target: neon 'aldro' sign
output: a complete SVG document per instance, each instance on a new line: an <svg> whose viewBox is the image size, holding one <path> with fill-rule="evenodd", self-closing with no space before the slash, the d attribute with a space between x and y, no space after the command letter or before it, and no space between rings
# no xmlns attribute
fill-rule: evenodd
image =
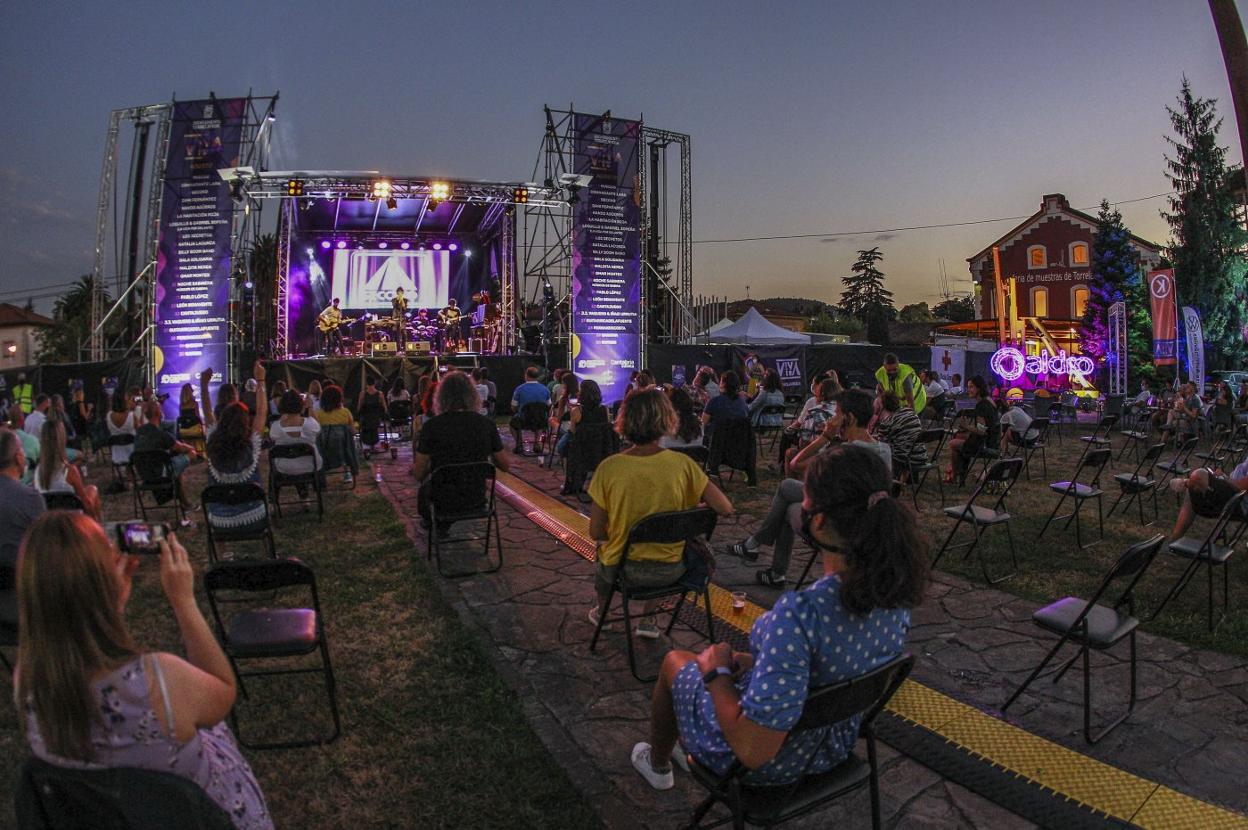
<svg viewBox="0 0 1248 830"><path fill-rule="evenodd" d="M1044 349L1037 355L1026 355L1018 348L1011 346L1004 346L996 351L989 360L992 371L1006 381L1016 381L1024 375L1072 375L1085 376L1090 375L1096 370L1092 359L1082 355L1068 356L1064 350L1059 350L1057 355L1051 355Z"/></svg>

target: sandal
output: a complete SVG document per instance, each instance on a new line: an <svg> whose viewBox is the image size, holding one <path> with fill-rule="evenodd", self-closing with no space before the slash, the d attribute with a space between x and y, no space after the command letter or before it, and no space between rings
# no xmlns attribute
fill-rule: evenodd
<svg viewBox="0 0 1248 830"><path fill-rule="evenodd" d="M763 569L756 572L756 579L759 584L766 587L777 588L784 588L786 583L786 577L773 574L769 569Z"/></svg>

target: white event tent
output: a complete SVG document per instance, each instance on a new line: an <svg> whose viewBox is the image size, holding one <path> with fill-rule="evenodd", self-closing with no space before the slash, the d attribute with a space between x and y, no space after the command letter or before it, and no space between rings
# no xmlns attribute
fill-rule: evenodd
<svg viewBox="0 0 1248 830"><path fill-rule="evenodd" d="M723 325L723 320L694 339L696 343L770 345L810 344L811 339L808 335L792 331L776 325L765 319L755 308L751 307L742 317L729 325Z"/></svg>

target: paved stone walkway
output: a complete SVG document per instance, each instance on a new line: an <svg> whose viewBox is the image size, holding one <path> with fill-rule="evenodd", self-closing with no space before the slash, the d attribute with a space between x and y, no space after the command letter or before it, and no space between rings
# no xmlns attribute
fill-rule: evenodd
<svg viewBox="0 0 1248 830"><path fill-rule="evenodd" d="M621 631L604 636L595 653L587 648L593 630L585 615L593 600L592 566L522 515L500 505L506 563L501 573L441 583L462 618L484 636L504 677L519 694L539 735L593 802L609 827L675 827L684 822L701 795L700 787L678 772L676 789L662 794L651 790L630 767L628 750L647 733L650 686L636 682L629 673ZM1248 809L1248 794L1240 783L1248 762L1248 660L1195 650L1146 634L1140 636L1140 701L1134 716L1093 749L1081 737L1081 682L1077 668L1055 685L1042 678L1010 710L1014 722L1049 739L1175 789L1243 811ZM1052 645L1030 622L1031 604L1004 593L937 573L928 603L916 611L909 644L918 658L914 676L920 682L987 710L998 707ZM886 827L1012 828L1031 824L887 747L882 747L882 801ZM404 447L397 461L374 459L380 487L408 522L409 531L423 554L425 533L416 527L416 486L407 472L410 454ZM1094 655L1094 696L1111 712L1126 701L1127 669L1117 656ZM722 556L716 582L748 591L756 603L769 607L779 593L754 583L753 566ZM870 805L864 792L796 826L865 826ZM562 480L526 457L517 461L514 473L551 495ZM762 516L743 513L722 522L714 540L722 544L745 536ZM640 645L642 664L654 666L668 647L663 641ZM676 647L701 648L694 634L677 629L672 640ZM804 560L801 551L794 558L794 575Z"/></svg>

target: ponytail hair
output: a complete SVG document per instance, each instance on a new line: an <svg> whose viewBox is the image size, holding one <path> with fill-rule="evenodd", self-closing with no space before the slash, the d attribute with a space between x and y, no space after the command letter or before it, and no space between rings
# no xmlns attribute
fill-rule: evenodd
<svg viewBox="0 0 1248 830"><path fill-rule="evenodd" d="M890 495L892 481L884 463L876 452L859 446L846 445L821 453L808 468L804 489L812 506L811 514L822 515L844 542L843 551L847 567L840 574L842 603L852 614L864 616L877 608L914 608L922 602L929 575L927 540L918 530L916 515L906 503Z"/></svg>

